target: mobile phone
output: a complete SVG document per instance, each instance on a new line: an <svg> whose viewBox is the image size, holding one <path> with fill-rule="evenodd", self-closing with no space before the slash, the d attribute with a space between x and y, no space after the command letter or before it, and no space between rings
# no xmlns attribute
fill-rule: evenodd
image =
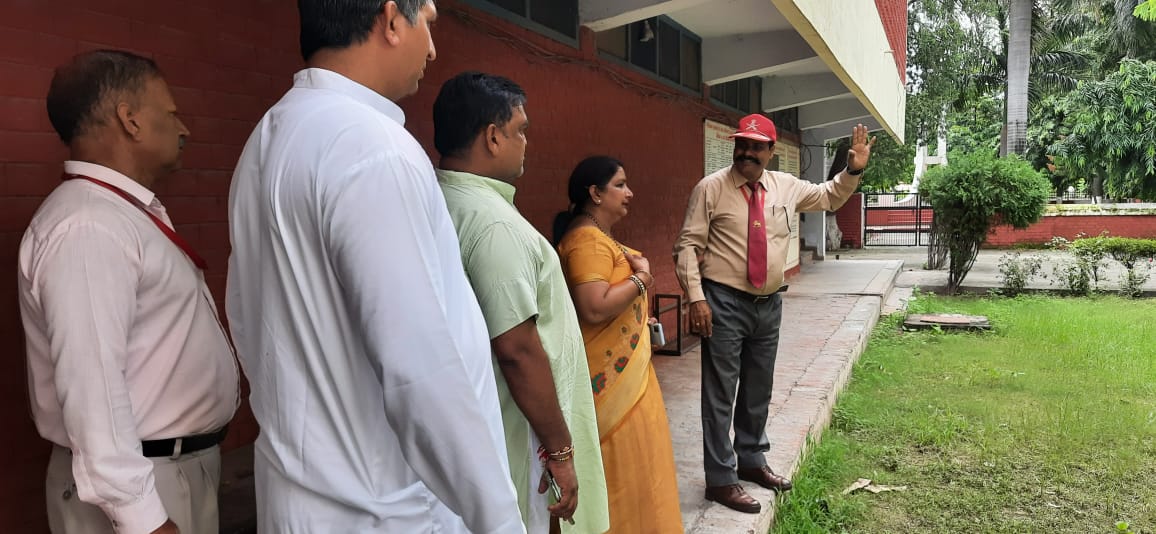
<svg viewBox="0 0 1156 534"><path fill-rule="evenodd" d="M661 323L657 322L651 325L650 324L651 342L652 346L656 347L660 347L666 344L663 327Z"/></svg>
<svg viewBox="0 0 1156 534"><path fill-rule="evenodd" d="M562 498L562 494L560 488L551 473L547 472L548 485L553 496L556 502L560 502Z"/></svg>
<svg viewBox="0 0 1156 534"><path fill-rule="evenodd" d="M546 474L550 490L556 502L560 502L562 498L562 493L560 488L552 475L548 470ZM567 519L565 520L571 525L575 524L573 518Z"/></svg>

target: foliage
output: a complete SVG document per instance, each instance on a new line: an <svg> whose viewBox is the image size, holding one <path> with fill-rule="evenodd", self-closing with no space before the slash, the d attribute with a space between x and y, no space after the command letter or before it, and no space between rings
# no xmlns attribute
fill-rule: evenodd
<svg viewBox="0 0 1156 534"><path fill-rule="evenodd" d="M1022 293L1032 279L1042 274L1043 258L1033 254L1025 255L1020 252L1013 252L1001 256L998 263L1003 294L1012 296Z"/></svg>
<svg viewBox="0 0 1156 534"><path fill-rule="evenodd" d="M1076 241L1069 241L1061 236L1052 237L1049 247L1069 253L1072 257L1067 260L1062 260L1053 267L1053 275L1062 283L1071 294L1078 295L1088 295L1097 289L1102 278L1102 272L1107 266L1105 262L1106 253L1103 247L1103 241L1096 239L1085 239L1085 235L1081 233L1077 237Z"/></svg>
<svg viewBox="0 0 1156 534"><path fill-rule="evenodd" d="M1082 296L1087 296L1091 294L1093 290L1089 270L1085 269L1078 260L1062 260L1053 266L1053 275L1065 288L1071 295Z"/></svg>
<svg viewBox="0 0 1156 534"><path fill-rule="evenodd" d="M1146 0L1137 5L1133 12L1133 15L1143 20L1150 21L1156 21L1156 0Z"/></svg>
<svg viewBox="0 0 1156 534"><path fill-rule="evenodd" d="M1156 119L1156 61L1142 62L1124 59L1119 70L1102 81L1083 83L1067 102L1066 112L1072 115L1072 134L1052 145L1051 152L1057 156L1059 165L1072 173L1103 176L1105 192L1112 198L1138 198L1146 200L1156 200Z"/></svg>
<svg viewBox="0 0 1156 534"><path fill-rule="evenodd" d="M989 95L981 95L970 100L967 108L950 111L947 116L948 129L947 142L951 150L965 153L986 152L994 155L998 153L1004 111L1002 100Z"/></svg>
<svg viewBox="0 0 1156 534"><path fill-rule="evenodd" d="M914 175L915 143L900 144L888 135L880 135L872 150L870 162L861 178L859 192L881 192L893 190L897 184L910 182ZM845 153L850 144L849 136L835 141L828 143L828 154L838 158L841 153L845 162Z"/></svg>
<svg viewBox="0 0 1156 534"><path fill-rule="evenodd" d="M1156 60L1156 24L1132 16L1139 0L1048 0L1053 11L1058 14L1056 23L1068 31L1077 34L1080 47L1088 51L1094 60L1093 64L1098 78L1117 69L1122 59Z"/></svg>
<svg viewBox="0 0 1156 534"><path fill-rule="evenodd" d="M1156 257L1156 239L1144 239L1102 236L1098 237L1078 239L1066 247L1079 258L1101 258L1108 256L1118 262L1126 269L1120 280L1120 294L1130 297L1141 296L1143 286L1150 277L1151 264Z"/></svg>
<svg viewBox="0 0 1156 534"><path fill-rule="evenodd" d="M944 111L954 105L962 109L968 87L960 82L961 77L977 72L982 68L984 41L986 37L979 22L986 19L997 3L993 0L968 1L952 0L909 0L907 63L906 139L909 143L936 138L941 126Z"/></svg>
<svg viewBox="0 0 1156 534"><path fill-rule="evenodd" d="M1030 78L1028 88L1029 103L1033 106L1045 96L1065 93L1074 89L1079 81L1088 77L1088 70L1093 59L1077 38L1084 28L1080 26L1061 22L1062 15L1050 10L1046 2L1034 2L1031 11L1031 31L1029 49ZM1009 45L1008 8L1005 2L996 2L983 21L987 33L1000 36L995 40L989 40L982 49L983 56L980 69L965 79L976 95L989 95L1001 93L1006 89Z"/></svg>
<svg viewBox="0 0 1156 534"><path fill-rule="evenodd" d="M1070 134L1072 121L1067 113L1063 98L1051 95L1045 97L1033 107L1027 133L1027 148L1025 157L1035 169L1045 172L1051 181L1054 193L1061 197L1069 187L1080 188L1084 187L1084 181L1078 176L1053 164L1053 158L1049 151L1052 145Z"/></svg>
<svg viewBox="0 0 1156 534"><path fill-rule="evenodd" d="M933 230L936 246L946 248L949 266L948 293L955 293L973 264L980 246L994 226L1004 224L1023 229L1042 218L1049 195L1050 186L1048 181L1023 160L1017 157L996 158L989 154L951 155L951 165L929 169L921 185L921 190L934 210L935 222Z"/></svg>

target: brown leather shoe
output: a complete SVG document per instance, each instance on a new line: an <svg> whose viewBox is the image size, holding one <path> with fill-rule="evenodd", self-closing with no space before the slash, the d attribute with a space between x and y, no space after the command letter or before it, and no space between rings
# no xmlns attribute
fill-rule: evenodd
<svg viewBox="0 0 1156 534"><path fill-rule="evenodd" d="M775 474L767 465L760 468L739 468L737 472L739 480L754 482L765 488L781 492L789 491L793 486L791 481L788 478Z"/></svg>
<svg viewBox="0 0 1156 534"><path fill-rule="evenodd" d="M732 485L711 487L706 487L705 497L708 501L712 501L723 505L733 510L745 513L755 514L761 512L761 504L744 491L741 485L737 484Z"/></svg>

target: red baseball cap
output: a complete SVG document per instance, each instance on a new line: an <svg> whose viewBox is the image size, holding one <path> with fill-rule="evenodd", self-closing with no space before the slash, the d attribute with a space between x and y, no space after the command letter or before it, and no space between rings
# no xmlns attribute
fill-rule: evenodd
<svg viewBox="0 0 1156 534"><path fill-rule="evenodd" d="M777 140L777 132L772 120L761 114L751 114L741 119L738 130L728 138L741 137L757 141L772 143Z"/></svg>

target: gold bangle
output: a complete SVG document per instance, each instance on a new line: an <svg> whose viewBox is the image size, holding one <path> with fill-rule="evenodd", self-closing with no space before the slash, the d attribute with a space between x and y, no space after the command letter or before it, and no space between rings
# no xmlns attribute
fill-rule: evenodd
<svg viewBox="0 0 1156 534"><path fill-rule="evenodd" d="M633 282L637 287L640 293L640 295L644 295L646 292L646 286L637 275L631 274L629 280Z"/></svg>
<svg viewBox="0 0 1156 534"><path fill-rule="evenodd" d="M547 453L548 460L560 462L570 461L573 457L574 449L572 445L568 445L561 450Z"/></svg>

